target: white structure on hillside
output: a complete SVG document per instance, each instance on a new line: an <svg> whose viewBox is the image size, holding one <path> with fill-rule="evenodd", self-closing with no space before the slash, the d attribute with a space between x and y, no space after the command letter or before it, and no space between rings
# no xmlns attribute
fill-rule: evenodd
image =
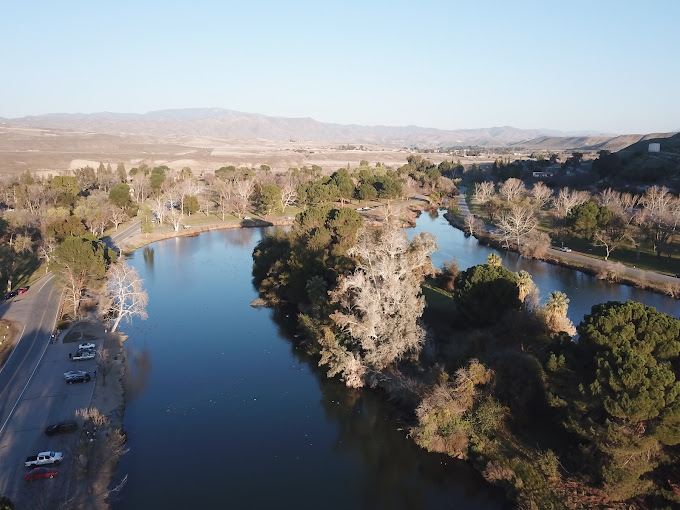
<svg viewBox="0 0 680 510"><path fill-rule="evenodd" d="M648 152L652 153L655 152L657 153L660 152L660 143L649 143L648 148Z"/></svg>

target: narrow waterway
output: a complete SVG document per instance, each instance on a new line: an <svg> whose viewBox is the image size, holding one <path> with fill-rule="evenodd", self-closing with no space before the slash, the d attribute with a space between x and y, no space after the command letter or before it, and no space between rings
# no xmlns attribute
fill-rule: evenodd
<svg viewBox="0 0 680 510"><path fill-rule="evenodd" d="M204 233L196 237L165 240L136 251L129 262L139 270L149 294L148 320L121 325L129 337L125 345L130 366L126 392L125 430L128 434L130 452L121 459L118 475L128 474L128 482L113 506L119 510L150 508L179 509L191 508L406 509L511 509L498 489L488 486L468 464L419 450L407 436L394 408L370 391L351 391L326 375L292 346L291 318L248 306L257 295L251 283L252 250L264 231L255 228ZM552 290L562 290L571 298L570 317L577 323L595 302L635 299L677 316L678 301L623 286L605 284L587 275L542 263L526 261L513 254L499 253L505 265L514 271L525 269L532 273L545 298ZM432 257L436 266L455 258L462 269L485 261L490 250L450 226L443 218L423 214L410 232L429 231L436 235L440 248Z"/></svg>
<svg viewBox="0 0 680 510"><path fill-rule="evenodd" d="M535 283L540 291L541 301L545 301L552 291L563 291L570 299L568 315L576 326L590 310L593 305L609 301L621 301L632 300L641 302L676 317L680 314L680 301L664 295L625 285L611 284L584 273L544 262L526 259L513 252L500 251L480 244L474 237L466 237L462 231L451 226L440 212L433 216L424 211L418 218L416 227L407 230L410 239L415 233L430 232L436 236L439 248L432 256L434 266L441 268L445 262L456 261L461 270L485 262L490 252L500 256L504 266L514 272L525 270L531 274Z"/></svg>

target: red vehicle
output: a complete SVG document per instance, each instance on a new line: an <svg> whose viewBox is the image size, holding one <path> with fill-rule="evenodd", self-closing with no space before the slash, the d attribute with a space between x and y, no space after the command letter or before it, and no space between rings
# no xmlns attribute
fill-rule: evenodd
<svg viewBox="0 0 680 510"><path fill-rule="evenodd" d="M53 467L37 467L27 472L24 479L28 481L47 478L53 478L58 475L59 472Z"/></svg>
<svg viewBox="0 0 680 510"><path fill-rule="evenodd" d="M30 286L25 286L27 287L20 288L17 290L17 294L22 294L29 290Z"/></svg>

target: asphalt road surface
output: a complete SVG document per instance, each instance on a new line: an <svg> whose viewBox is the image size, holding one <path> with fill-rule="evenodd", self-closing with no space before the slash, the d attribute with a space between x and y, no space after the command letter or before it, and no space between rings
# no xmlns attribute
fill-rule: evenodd
<svg viewBox="0 0 680 510"><path fill-rule="evenodd" d="M76 434L49 437L44 434L45 426L74 417L75 410L89 406L95 382L68 384L64 381L63 372L76 369L92 372L97 367L94 360L76 362L69 360L68 353L75 352L76 345L50 341L55 325L61 297L61 289L56 285L51 274L39 279L27 292L0 304L0 317L17 321L25 325L17 345L0 371L0 495L5 495L14 501L18 508L42 506L47 496L66 492L68 488L59 476L53 480L41 480L26 482L23 477L27 470L24 466L25 457L47 450L63 451L65 460L59 468L62 472L70 469ZM115 244L139 232L141 222L137 221L104 241L109 247L116 248Z"/></svg>

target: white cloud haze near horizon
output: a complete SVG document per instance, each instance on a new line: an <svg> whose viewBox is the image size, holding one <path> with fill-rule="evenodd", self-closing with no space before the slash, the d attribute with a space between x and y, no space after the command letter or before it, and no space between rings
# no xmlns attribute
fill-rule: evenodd
<svg viewBox="0 0 680 510"><path fill-rule="evenodd" d="M48 113L144 112L173 108L213 107L283 117L311 117L320 121L344 124L418 126L445 129L477 128L508 125L520 128L547 128L568 131L594 130L606 133L646 133L680 130L680 102L675 99L680 80L677 56L680 45L680 3L672 0L573 2L556 4L534 1L497 2L427 1L318 2L304 1L254 1L248 2L118 2L105 5L93 2L4 2L0 24L4 78L0 83L0 116L9 118Z"/></svg>

